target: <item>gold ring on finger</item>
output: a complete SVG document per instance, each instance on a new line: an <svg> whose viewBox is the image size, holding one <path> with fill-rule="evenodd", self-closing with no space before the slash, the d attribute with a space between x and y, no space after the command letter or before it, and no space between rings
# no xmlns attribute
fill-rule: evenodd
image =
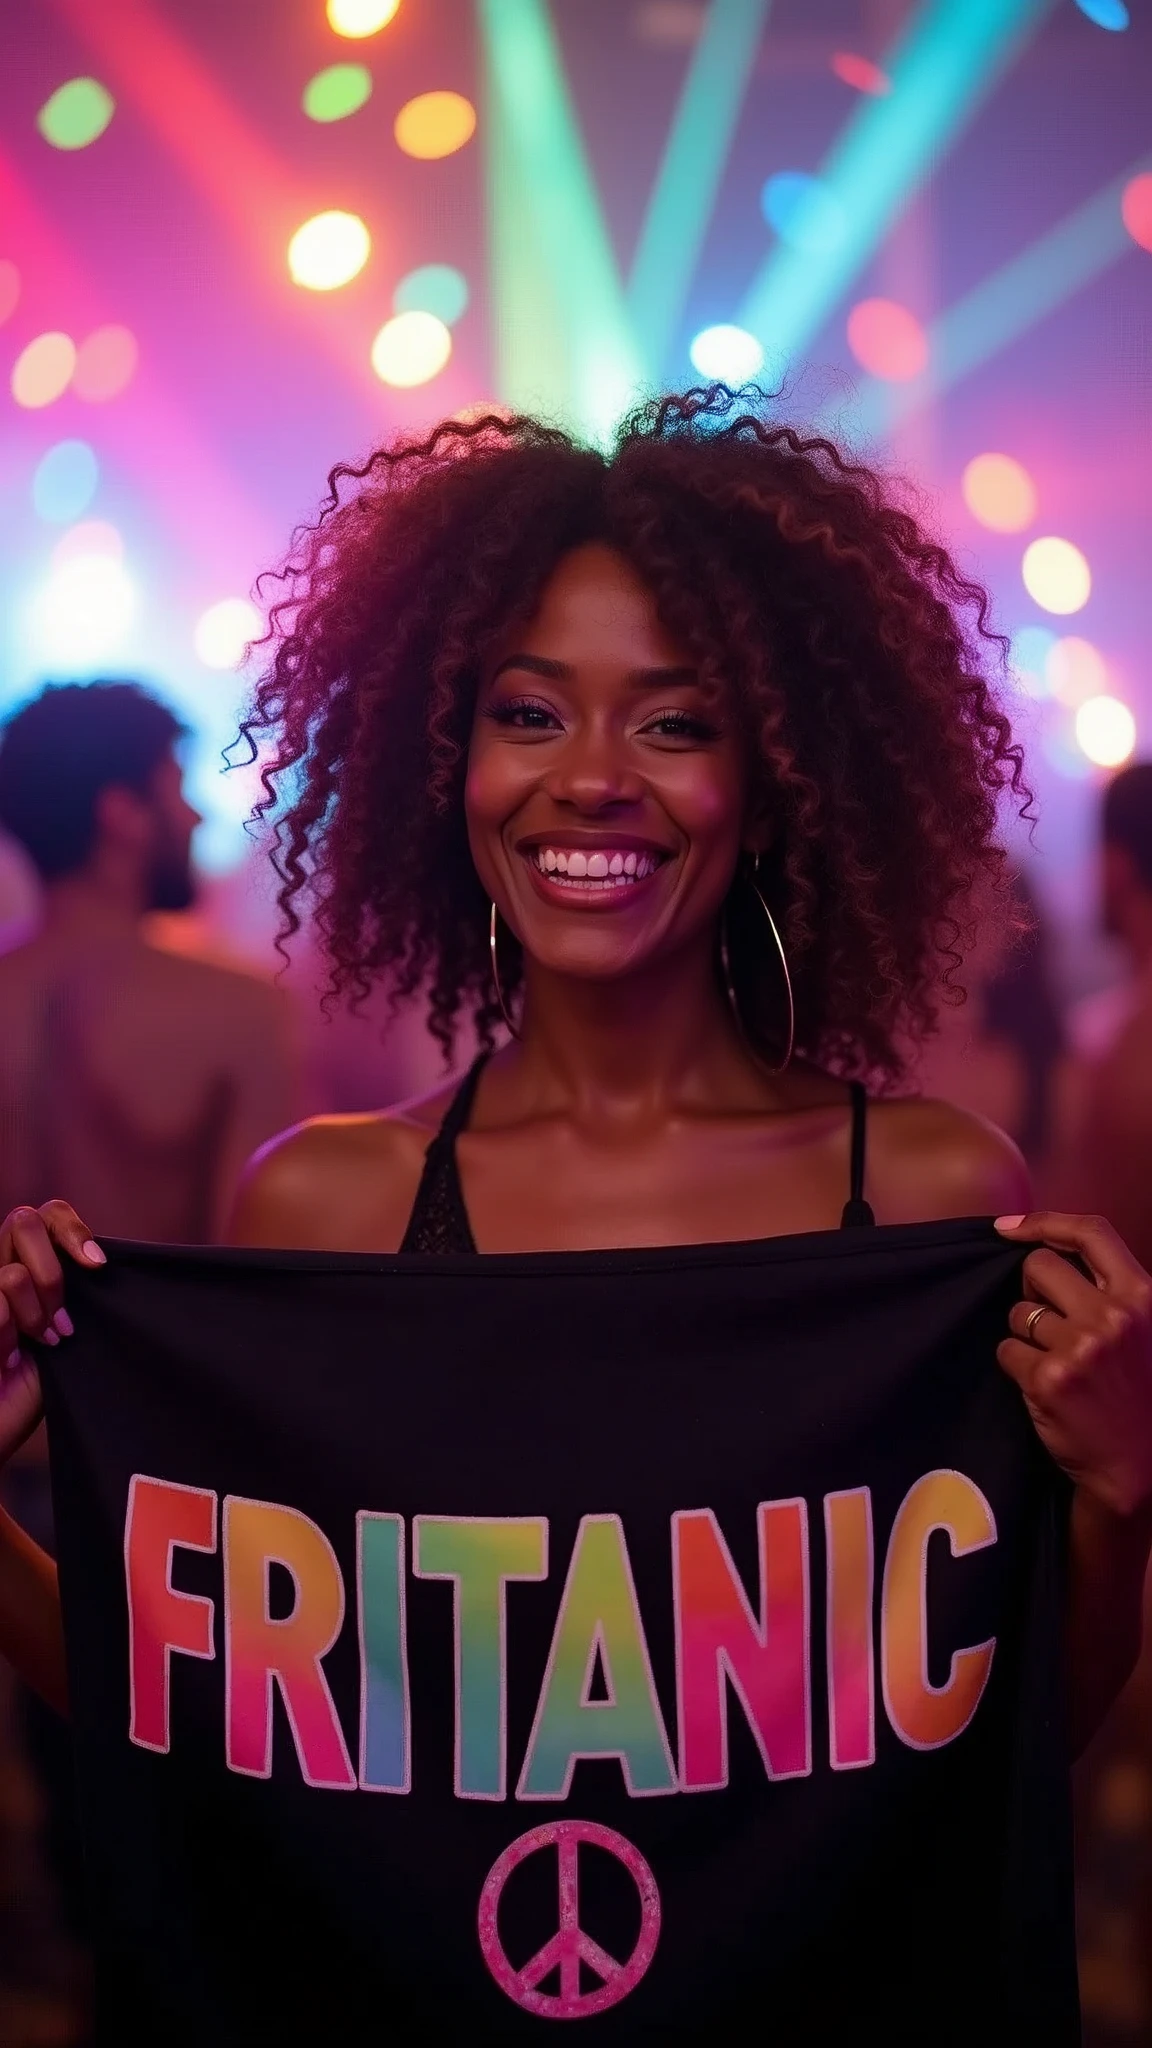
<svg viewBox="0 0 1152 2048"><path fill-rule="evenodd" d="M1050 1312L1047 1304L1040 1304L1031 1310L1026 1320L1025 1329L1025 1339L1034 1342L1034 1331L1041 1317L1046 1313Z"/></svg>

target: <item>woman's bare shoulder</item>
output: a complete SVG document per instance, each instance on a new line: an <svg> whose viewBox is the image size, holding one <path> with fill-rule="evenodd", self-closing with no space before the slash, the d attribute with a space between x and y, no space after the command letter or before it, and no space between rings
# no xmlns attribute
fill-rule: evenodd
<svg viewBox="0 0 1152 2048"><path fill-rule="evenodd" d="M254 1153L243 1174L227 1232L228 1243L302 1249L386 1251L396 1249L404 1233L429 1142L441 1122L457 1083L452 1081L429 1095L373 1113L314 1116L278 1135Z"/></svg>
<svg viewBox="0 0 1152 2048"><path fill-rule="evenodd" d="M1026 1211L1032 1202L1028 1169L1017 1146L1005 1133L985 1118L942 1100L915 1096L877 1100L870 1105L868 1121L868 1177L870 1197L880 1222L897 1223Z"/></svg>

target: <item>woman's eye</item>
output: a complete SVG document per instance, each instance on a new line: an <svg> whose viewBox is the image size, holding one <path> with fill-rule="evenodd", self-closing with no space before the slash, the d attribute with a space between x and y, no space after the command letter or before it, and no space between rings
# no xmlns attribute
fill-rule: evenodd
<svg viewBox="0 0 1152 2048"><path fill-rule="evenodd" d="M643 728L645 734L665 738L685 739L699 744L719 738L718 730L711 722L681 709L671 709L659 714Z"/></svg>
<svg viewBox="0 0 1152 2048"><path fill-rule="evenodd" d="M499 725L516 729L539 731L553 729L560 724L556 714L550 706L533 699L512 699L488 706L487 716Z"/></svg>

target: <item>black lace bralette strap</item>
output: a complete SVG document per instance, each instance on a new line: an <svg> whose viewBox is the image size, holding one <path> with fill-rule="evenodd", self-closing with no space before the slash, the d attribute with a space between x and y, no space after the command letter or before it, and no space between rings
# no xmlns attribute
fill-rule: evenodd
<svg viewBox="0 0 1152 2048"><path fill-rule="evenodd" d="M841 1228L875 1225L875 1218L872 1207L863 1196L865 1170L866 1144L867 1095L863 1084L854 1080L850 1085L851 1115L850 1188L849 1198L842 1212Z"/></svg>
<svg viewBox="0 0 1152 2048"><path fill-rule="evenodd" d="M467 1127L480 1077L489 1055L486 1051L477 1057L455 1093L438 1130L427 1147L422 1174L400 1250L404 1253L442 1256L477 1252L460 1181L455 1150L457 1136Z"/></svg>

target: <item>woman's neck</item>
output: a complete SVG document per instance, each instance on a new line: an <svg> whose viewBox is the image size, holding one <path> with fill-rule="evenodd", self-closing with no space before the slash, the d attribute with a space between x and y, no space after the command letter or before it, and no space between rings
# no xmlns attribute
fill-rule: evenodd
<svg viewBox="0 0 1152 2048"><path fill-rule="evenodd" d="M639 975L605 981L556 974L529 961L526 966L522 1037L517 1050L521 1076L534 1094L567 1102L576 1113L629 1117L659 1114L674 1106L771 1106L772 1082L752 1059L718 984L709 954L663 961Z"/></svg>

